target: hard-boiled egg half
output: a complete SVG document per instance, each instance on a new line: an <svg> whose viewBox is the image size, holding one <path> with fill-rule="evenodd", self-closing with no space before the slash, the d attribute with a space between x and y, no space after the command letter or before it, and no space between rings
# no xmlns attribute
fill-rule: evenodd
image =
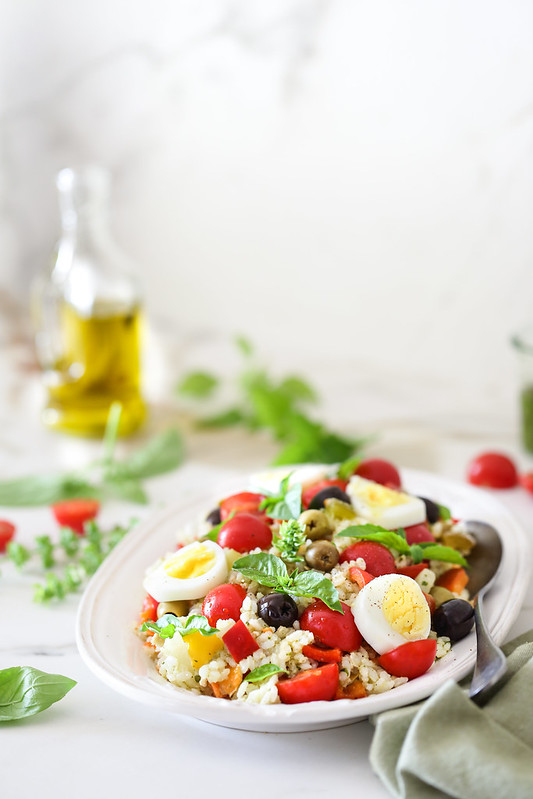
<svg viewBox="0 0 533 799"><path fill-rule="evenodd" d="M147 573L143 584L146 592L159 602L170 602L176 600L193 600L204 596L212 589L226 580L228 573L228 567L223 548L214 542L207 540L194 542L180 549L157 564Z"/></svg>
<svg viewBox="0 0 533 799"><path fill-rule="evenodd" d="M355 622L360 632L369 645L381 655L409 641L426 639L430 633L431 616L428 604L418 583L410 577L398 574L386 574L373 579L362 588L357 596L352 609Z"/></svg>
<svg viewBox="0 0 533 799"><path fill-rule="evenodd" d="M359 516L371 523L378 525L390 530L422 523L426 520L426 508L424 503L420 498L408 495L404 492L395 490L356 475L350 478L346 491L350 498L353 506Z"/></svg>

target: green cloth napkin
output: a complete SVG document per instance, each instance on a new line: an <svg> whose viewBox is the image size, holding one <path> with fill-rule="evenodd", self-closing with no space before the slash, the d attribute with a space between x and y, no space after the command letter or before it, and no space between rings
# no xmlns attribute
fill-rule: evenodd
<svg viewBox="0 0 533 799"><path fill-rule="evenodd" d="M376 729L370 752L371 766L394 796L400 799L490 799L494 797L508 797L512 799L533 799L533 629L502 647L507 657L508 673L493 689L487 702L481 709L469 699L467 689L450 680L424 702L383 713L373 719Z"/></svg>

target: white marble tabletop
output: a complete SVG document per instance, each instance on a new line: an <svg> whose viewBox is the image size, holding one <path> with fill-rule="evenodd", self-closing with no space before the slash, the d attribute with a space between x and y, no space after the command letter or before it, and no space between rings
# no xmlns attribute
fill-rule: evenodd
<svg viewBox="0 0 533 799"><path fill-rule="evenodd" d="M38 794L43 799L69 795L82 799L119 794L130 797L147 797L163 784L164 794L231 799L246 788L258 799L274 795L321 797L333 788L377 798L389 795L369 766L368 755L374 728L366 721L327 731L289 734L251 733L216 727L188 718L174 717L129 700L101 683L80 659L75 642L75 621L79 595L70 595L64 602L45 606L32 603L32 589L37 573L21 574L5 563L0 580L0 668L27 664L46 671L68 675L79 684L60 702L38 716L2 726L3 773L1 794L4 799L28 799ZM476 430L457 423L460 409L450 409L450 421L445 425L412 414L412 402L405 402L411 413L385 409L379 421L380 438L369 449L406 466L423 468L445 476L462 479L469 458L486 448L504 449L529 466L505 417L491 427L481 424ZM97 444L46 432L37 420L39 394L35 376L23 376L20 359L5 364L0 410L0 477L76 465L94 456ZM188 461L178 472L150 481L152 507L195 492L200 493L232 472L263 467L273 453L271 445L259 437L224 433L188 435ZM35 535L55 532L49 509L0 509L0 515L16 522L20 542L29 544ZM527 531L532 530L533 498L519 489L499 493L499 498L515 513ZM140 514L136 507L110 503L101 512L102 524ZM529 598L509 633L509 639L533 626L533 605ZM156 409L151 427L163 426L172 418L184 421L169 407ZM371 420L372 393L369 389L367 403ZM364 409L358 408L358 419L366 419ZM378 382L375 397L384 398Z"/></svg>

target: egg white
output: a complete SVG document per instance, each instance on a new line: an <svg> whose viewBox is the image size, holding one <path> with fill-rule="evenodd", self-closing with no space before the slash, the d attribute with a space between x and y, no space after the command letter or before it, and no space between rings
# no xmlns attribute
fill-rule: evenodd
<svg viewBox="0 0 533 799"><path fill-rule="evenodd" d="M215 542L207 540L200 542L196 541L167 556L148 571L143 584L145 590L158 602L169 602L177 600L191 600L198 599L206 595L211 589L224 582L227 578L229 570L224 550ZM195 577L179 578L169 575L165 569L178 557L185 555L194 555L194 549L206 549L212 552L215 558L213 564L206 572Z"/></svg>
<svg viewBox="0 0 533 799"><path fill-rule="evenodd" d="M392 530L421 523L426 520L426 509L425 504L420 498L408 495L404 492L387 488L365 478L355 475L350 478L346 491L350 498L353 506L359 516L371 523L379 525L387 529ZM380 493L383 495L383 503L379 502Z"/></svg>
<svg viewBox="0 0 533 799"><path fill-rule="evenodd" d="M410 640L420 640L428 637L431 626L431 616L428 604L420 587L416 581L409 577L398 574L387 574L375 578L365 585L357 596L352 609L355 622L362 636L373 649L380 654L386 653ZM383 603L387 592L394 583L408 587L413 592L422 623L420 634L416 637L405 635L391 627L383 612Z"/></svg>

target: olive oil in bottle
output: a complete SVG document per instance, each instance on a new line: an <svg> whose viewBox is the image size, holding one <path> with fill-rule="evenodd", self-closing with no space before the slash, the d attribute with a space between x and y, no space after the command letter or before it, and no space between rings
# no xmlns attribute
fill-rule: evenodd
<svg viewBox="0 0 533 799"><path fill-rule="evenodd" d="M50 427L81 435L98 436L103 433L111 404L118 401L122 407L118 433L125 435L142 425L146 411L141 392L141 364L142 314L139 290L126 261L108 236L104 215L108 184L106 173L93 167L75 171L68 169L60 172L57 179L63 228L63 235L49 269L34 284L32 302L36 331L36 348L44 373L44 382L47 389L47 403L42 414L43 421Z"/></svg>

